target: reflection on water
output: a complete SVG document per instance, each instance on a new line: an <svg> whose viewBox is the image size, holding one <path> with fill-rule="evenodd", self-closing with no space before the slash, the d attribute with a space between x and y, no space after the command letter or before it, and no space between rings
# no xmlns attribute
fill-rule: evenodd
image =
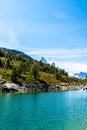
<svg viewBox="0 0 87 130"><path fill-rule="evenodd" d="M4 129L5 128L10 130L14 128L15 129L22 130L20 129L39 130L81 130L86 130L87 128L87 91L69 91L67 92L60 92L46 93L28 94L8 94L0 95L0 129Z"/></svg>

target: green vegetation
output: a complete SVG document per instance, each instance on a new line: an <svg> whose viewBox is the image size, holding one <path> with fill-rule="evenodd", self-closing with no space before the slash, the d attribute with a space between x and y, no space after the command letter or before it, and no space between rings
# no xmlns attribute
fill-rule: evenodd
<svg viewBox="0 0 87 130"><path fill-rule="evenodd" d="M11 81L15 82L16 84L20 75L18 70L19 69L15 67L12 69L11 76Z"/></svg>
<svg viewBox="0 0 87 130"><path fill-rule="evenodd" d="M78 85L82 83L86 83L87 81L87 79L84 81L81 80L73 77L69 77L67 72L64 71L66 70L60 69L57 67L55 67L55 63L49 64L45 64L40 61L40 62L34 60L30 57L26 58L27 57L23 57L23 55L18 55L17 53L17 55L11 52L0 49L0 75L2 75L2 79L5 79L6 81L18 83L37 83L35 84L43 82L53 84L58 84L65 85L76 84Z"/></svg>
<svg viewBox="0 0 87 130"><path fill-rule="evenodd" d="M32 76L36 79L39 75L39 68L37 63L34 63L31 67L30 71Z"/></svg>

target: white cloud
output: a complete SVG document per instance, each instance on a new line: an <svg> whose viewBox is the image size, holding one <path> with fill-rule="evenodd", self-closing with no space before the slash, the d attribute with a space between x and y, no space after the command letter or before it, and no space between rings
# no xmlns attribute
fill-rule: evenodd
<svg viewBox="0 0 87 130"><path fill-rule="evenodd" d="M68 72L69 72L70 75L74 75L72 74L82 72L87 72L87 63L71 62L72 61L63 62L65 61L59 62L54 60L55 64L56 62L56 66L60 67L58 68L63 68L64 69ZM52 63L53 61L49 61L49 63Z"/></svg>
<svg viewBox="0 0 87 130"><path fill-rule="evenodd" d="M57 59L71 58L76 58L81 57L85 56L83 57L87 56L87 48L83 49L33 49L26 52L31 55L43 56L43 55L49 58L53 57Z"/></svg>
<svg viewBox="0 0 87 130"><path fill-rule="evenodd" d="M55 62L57 67L65 69L68 73L69 71L69 74L77 73L78 72L82 72L80 71L84 72L87 72L87 63L85 59L85 63L80 60L83 59L87 58L87 48L83 49L36 49L30 50L27 52L26 53L30 55L31 55L39 60L43 55L48 61L48 63L50 63ZM79 62L78 60L79 58Z"/></svg>
<svg viewBox="0 0 87 130"><path fill-rule="evenodd" d="M12 49L18 49L20 45L20 44L16 35L14 27L9 27L7 33L7 40L3 42L4 41L0 41L0 47L4 47Z"/></svg>
<svg viewBox="0 0 87 130"><path fill-rule="evenodd" d="M13 27L10 27L8 31L8 42L7 42L11 49L12 48L18 48L19 46L19 42L14 29Z"/></svg>

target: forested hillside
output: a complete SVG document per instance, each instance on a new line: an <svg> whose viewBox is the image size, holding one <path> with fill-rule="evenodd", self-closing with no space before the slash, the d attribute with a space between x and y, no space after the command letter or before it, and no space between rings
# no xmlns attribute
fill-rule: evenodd
<svg viewBox="0 0 87 130"><path fill-rule="evenodd" d="M20 83L44 83L55 84L68 85L73 84L77 84L81 83L81 80L78 79L73 77L69 77L67 72L64 70L57 67L55 67L55 63L49 64L45 64L40 61L40 62L37 61L32 59L31 57L25 58L23 55L19 54L15 54L11 51L3 50L1 47L0 50L0 73L1 79L5 80L9 82Z"/></svg>

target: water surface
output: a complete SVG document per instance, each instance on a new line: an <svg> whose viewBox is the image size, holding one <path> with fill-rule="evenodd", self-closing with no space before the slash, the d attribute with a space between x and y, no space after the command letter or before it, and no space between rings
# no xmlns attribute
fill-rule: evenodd
<svg viewBox="0 0 87 130"><path fill-rule="evenodd" d="M43 130L87 130L87 91L70 91L66 92L60 92L46 93L28 94L1 94L0 97L0 130Z"/></svg>

